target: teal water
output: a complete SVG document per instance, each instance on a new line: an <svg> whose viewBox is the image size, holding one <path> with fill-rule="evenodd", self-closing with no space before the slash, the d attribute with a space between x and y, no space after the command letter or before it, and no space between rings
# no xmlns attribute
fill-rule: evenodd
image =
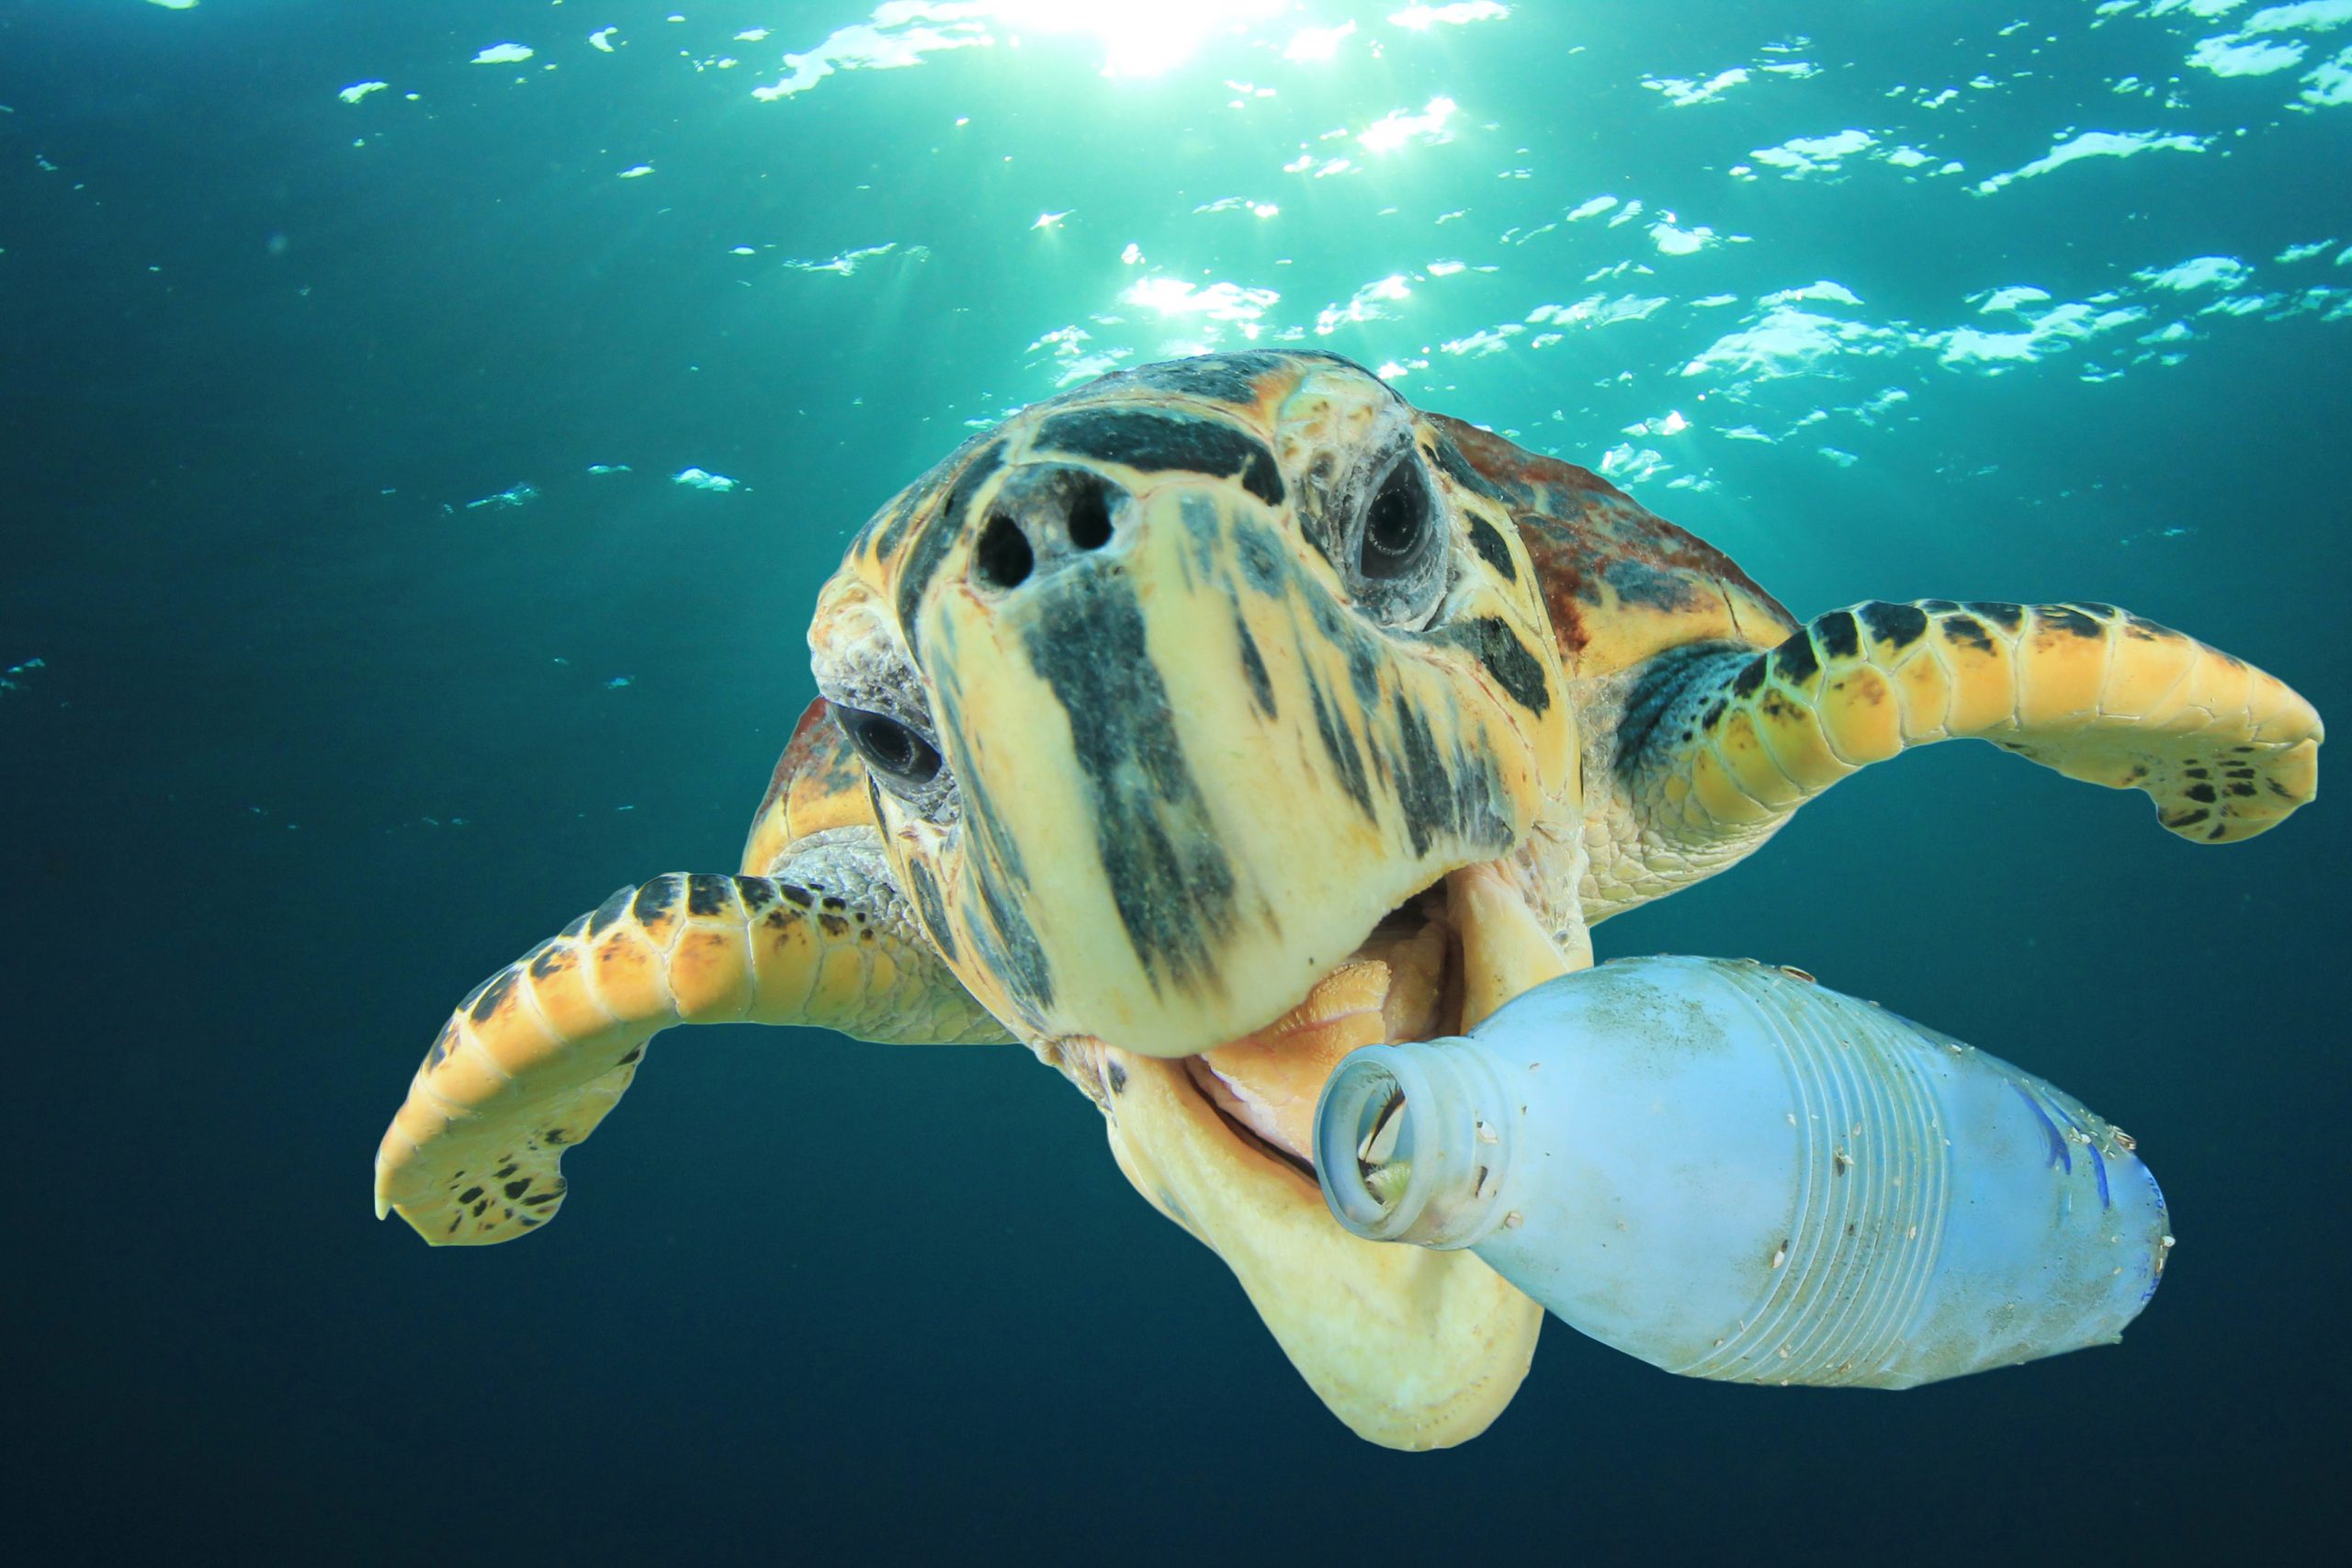
<svg viewBox="0 0 2352 1568"><path fill-rule="evenodd" d="M813 593L867 512L980 424L1101 370L1203 350L1295 343L1358 358L1415 400L1596 469L1725 550L1801 615L1871 596L2111 600L2248 658L2344 714L2352 411L2352 0L1573 5L525 4L0 3L0 851L12 1016L6 1111L17 1537L40 1559L579 1561L1346 1557L1977 1561L1997 1552L2232 1562L2343 1534L2345 826L2331 797L2252 843L2199 849L2158 830L2144 799L2078 786L1979 747L1935 748L1840 787L1737 872L1600 929L1603 954L1668 950L1784 961L2046 1074L2132 1131L2170 1197L2180 1240L2165 1288L2122 1347L1894 1396L1681 1383L1552 1325L1513 1407L1461 1451L1398 1457L1349 1438L1294 1376L1221 1265L1137 1200L1106 1158L1097 1112L1020 1050L890 1050L810 1033L723 1029L670 1040L572 1175L562 1224L515 1247L439 1254L368 1216L368 1159L419 1055L466 987L628 879L731 865L777 749L811 693L802 638Z"/></svg>

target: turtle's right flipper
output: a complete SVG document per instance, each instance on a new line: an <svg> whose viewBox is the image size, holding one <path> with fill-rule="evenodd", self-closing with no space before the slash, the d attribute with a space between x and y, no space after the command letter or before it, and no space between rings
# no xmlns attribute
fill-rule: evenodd
<svg viewBox="0 0 2352 1568"><path fill-rule="evenodd" d="M651 1036L673 1024L743 1021L815 1026L888 1043L1001 1042L1009 1037L953 978L909 919L871 829L842 829L797 847L774 877L673 874L626 889L476 988L458 1008L428 1052L377 1152L375 1189L379 1216L394 1210L435 1246L500 1242L545 1223L560 1208L566 1185L557 1168L564 1150L589 1135L628 1087Z"/></svg>
<svg viewBox="0 0 2352 1568"><path fill-rule="evenodd" d="M2272 676L2186 636L2108 605L1870 602L1821 615L1768 652L1719 642L1672 649L1611 679L1601 700L1619 705L1618 723L1587 729L1616 736L1614 755L1589 760L1586 794L1594 863L1586 911L1594 920L1709 874L1744 854L1804 802L1851 773L1917 745L1950 739L1980 738L2079 780L2150 794L2164 827L2195 842L2227 842L2260 834L2314 796L2323 725L2310 703Z"/></svg>

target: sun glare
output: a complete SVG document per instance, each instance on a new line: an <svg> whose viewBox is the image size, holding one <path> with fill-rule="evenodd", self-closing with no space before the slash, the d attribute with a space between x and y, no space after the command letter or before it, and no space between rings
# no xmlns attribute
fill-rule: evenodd
<svg viewBox="0 0 2352 1568"><path fill-rule="evenodd" d="M1271 18L1282 9L1279 0L999 0L990 9L995 18L1007 26L1047 33L1080 33L1096 39L1104 50L1104 75L1151 77L1188 62L1210 36Z"/></svg>

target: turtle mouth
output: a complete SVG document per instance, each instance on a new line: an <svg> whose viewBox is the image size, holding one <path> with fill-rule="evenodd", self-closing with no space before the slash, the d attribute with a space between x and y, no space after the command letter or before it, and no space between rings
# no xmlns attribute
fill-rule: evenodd
<svg viewBox="0 0 2352 1568"><path fill-rule="evenodd" d="M1323 1086L1344 1055L1364 1045L1434 1038L1462 1032L1465 994L1463 933L1449 907L1445 878L1440 878L1384 916L1356 950L1320 978L1293 1008L1270 1026L1182 1062L1188 1079L1238 1145L1314 1180L1313 1115Z"/></svg>
<svg viewBox="0 0 2352 1568"><path fill-rule="evenodd" d="M1462 1034L1510 998L1572 967L1560 944L1529 908L1506 865L1489 861L1452 871L1382 918L1351 955L1322 976L1287 1013L1265 1028L1182 1062L1187 1081L1229 1132L1236 1145L1314 1179L1314 1114L1322 1088L1343 1056L1363 1046Z"/></svg>
<svg viewBox="0 0 2352 1568"><path fill-rule="evenodd" d="M1498 1408L1523 1375L1543 1311L1471 1253L1382 1245L1355 1236L1330 1213L1312 1163L1312 1114L1330 1072L1349 1051L1390 1038L1438 1037L1480 1021L1497 999L1566 970L1561 949L1491 863L1454 872L1388 912L1277 1021L1194 1057L1141 1055L1087 1036L1114 1157L1139 1194L1224 1260L1310 1385L1349 1425L1377 1441L1418 1450L1460 1439L1450 1434Z"/></svg>

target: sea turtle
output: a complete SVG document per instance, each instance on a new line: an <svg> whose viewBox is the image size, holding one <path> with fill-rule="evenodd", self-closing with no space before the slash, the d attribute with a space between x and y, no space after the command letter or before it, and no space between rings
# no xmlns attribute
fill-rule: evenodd
<svg viewBox="0 0 2352 1568"><path fill-rule="evenodd" d="M809 634L817 691L775 771L737 874L665 875L622 891L469 992L432 1045L377 1155L376 1201L439 1246L501 1242L547 1223L564 1199L559 1163L628 1088L651 1034L681 1021L820 1025L873 1042L1023 1042L1101 1108L1118 1168L1155 1207L1222 1256L1312 1389L1358 1434L1398 1449L1451 1445L1485 1428L1528 1368L1541 1312L1472 1255L1359 1242L1331 1219L1310 1172L1307 1119L1329 1066L1362 1043L1454 1033L1526 987L1591 962L1590 926L1729 867L1831 783L1917 743L1978 737L2077 779L2150 794L2165 828L2200 844L2252 837L2312 798L2322 726L2312 706L2272 675L2109 604L1871 601L1800 623L1723 555L1585 470L1408 402L1349 360L1295 350L1219 355L1120 371L1030 408L967 443L868 521L820 595Z"/></svg>

